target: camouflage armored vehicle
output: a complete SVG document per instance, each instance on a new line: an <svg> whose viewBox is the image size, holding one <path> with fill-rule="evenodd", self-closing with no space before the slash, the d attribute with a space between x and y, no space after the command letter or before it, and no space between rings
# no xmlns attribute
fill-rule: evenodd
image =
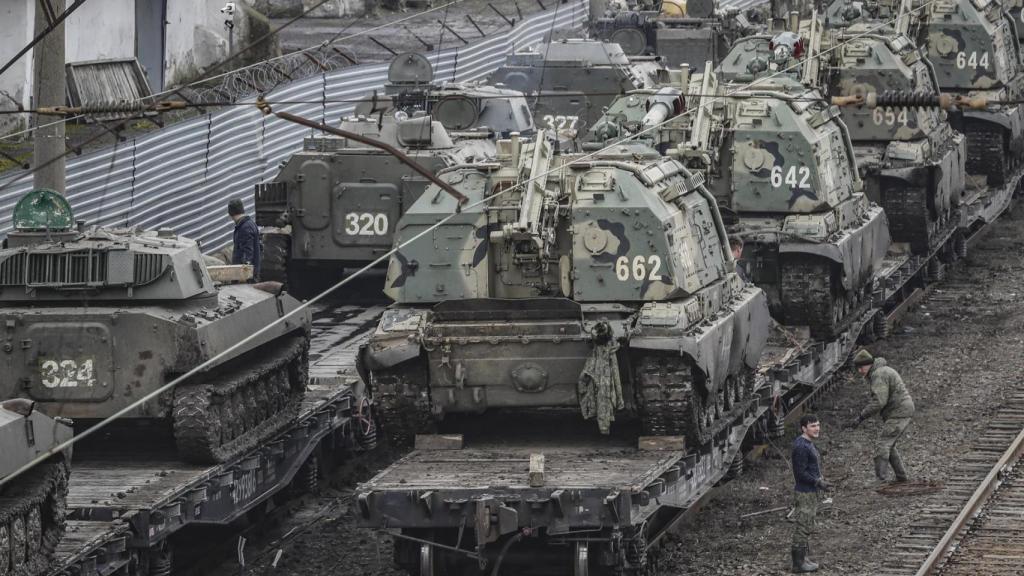
<svg viewBox="0 0 1024 576"><path fill-rule="evenodd" d="M914 253L926 253L954 227L953 211L965 184L965 154L963 136L951 128L945 113L936 107L844 106L841 111L856 153L860 174L865 181L868 198L884 207L894 241L909 244ZM803 35L787 32L770 38L764 35L744 39L727 61L731 77L737 80L747 80L762 71L783 70L790 76L819 87L828 95L902 94L920 98L938 95L938 88L927 62L908 37L877 21L863 22L864 14L858 9L840 10L832 6L833 16L825 26L843 24L842 28L824 30L814 19L802 22ZM787 43L779 40L785 35L795 45L787 60L783 61L772 51ZM806 52L819 54L823 57L812 64ZM739 72L747 66L746 75Z"/></svg>
<svg viewBox="0 0 1024 576"><path fill-rule="evenodd" d="M38 457L70 439L72 435L71 427L60 420L53 419L34 409L33 402L23 399L10 399L0 403L0 573L6 574L35 576L46 573L65 530L66 500L70 467L70 450L60 452L13 478L8 477Z"/></svg>
<svg viewBox="0 0 1024 576"><path fill-rule="evenodd" d="M707 60L718 63L736 39L755 32L765 20L764 9L757 7L743 10L733 9L717 11L714 0L667 0L661 3L660 10L648 11L621 11L593 21L590 28L591 36L605 41L619 44L627 55L658 55L670 66L688 65L693 68L702 67Z"/></svg>
<svg viewBox="0 0 1024 576"><path fill-rule="evenodd" d="M723 224L699 174L691 174L678 162L653 155L645 159L627 150L573 164L574 156L557 154L549 142L525 143L515 138L499 142L498 162L449 168L438 175L471 199L463 210L428 236L401 249L389 262L385 291L394 301L360 355L359 366L372 390L392 440L403 441L450 413L481 413L489 409L561 409L597 419L599 429L607 434L613 421L640 420L645 433L655 435L685 434L688 442L703 443L745 405L753 391L753 373L767 336L769 319L764 292L743 282L735 272ZM454 200L430 190L402 216L396 242L413 237L455 211ZM501 191L505 192L478 206L474 202Z"/></svg>
<svg viewBox="0 0 1024 576"><path fill-rule="evenodd" d="M937 0L929 5L916 42L927 49L927 57L934 68L940 91L973 98L982 97L991 101L1019 101L1024 93L1024 72L1021 64L1019 42L1013 31L1013 22L998 0ZM989 185L999 185L1005 182L1024 154L1024 111L1019 104L1012 103L985 110L965 110L962 114L962 124L956 126L967 138L967 173L985 175Z"/></svg>
<svg viewBox="0 0 1024 576"><path fill-rule="evenodd" d="M653 84L661 67L652 57L636 57L631 60L617 44L593 40L570 39L538 44L508 56L507 61L488 78L488 84L499 85L525 93L528 97L535 120L539 127L558 130L572 130L581 135L590 124L601 116L602 108L609 104L621 93Z"/></svg>
<svg viewBox="0 0 1024 576"><path fill-rule="evenodd" d="M294 293L307 296L340 278L346 267L363 266L390 250L395 226L404 210L421 195L428 181L389 152L351 139L331 135L305 138L303 149L289 158L272 182L256 185L256 212L263 231L264 254L263 279L286 281ZM360 115L343 120L339 128L395 147L416 163L433 172L447 166L485 160L493 156L495 134L518 132L530 134L535 126L522 93L477 85L433 85L433 72L428 61L418 54L405 54L393 60L385 93L371 95L356 107Z"/></svg>
<svg viewBox="0 0 1024 576"><path fill-rule="evenodd" d="M842 118L849 130L868 198L884 207L894 242L908 243L914 253L927 253L955 223L953 212L965 187L965 137L952 129L944 111L934 108L843 106ZM823 52L828 55L827 70L822 82L827 93L833 95L862 95L870 93L901 92L907 94L936 95L939 91L928 64L908 37L873 23L857 23L830 35L831 43L838 49Z"/></svg>
<svg viewBox="0 0 1024 576"><path fill-rule="evenodd" d="M535 128L526 98L518 91L491 86L481 82L440 82L436 80L433 68L428 59L419 53L407 53L396 56L389 66L389 79L380 95L375 91L355 106L355 116L371 116L401 112L410 117L427 114L440 123L454 139L499 135L506 137L514 131L524 135L531 134Z"/></svg>
<svg viewBox="0 0 1024 576"><path fill-rule="evenodd" d="M165 423L182 457L193 462L217 462L250 448L289 422L305 392L310 323L309 312L301 312L273 327L239 349L228 351L237 343L296 308L299 302L284 293L273 294L251 284L215 286L196 243L167 231L143 232L133 229L76 228L70 205L56 192L38 189L22 198L14 208L14 228L0 251L0 320L6 327L5 363L7 374L0 382L0 397L27 396L49 414L74 418L78 424L110 416L205 361L224 354L212 367L128 414L129 420Z"/></svg>
<svg viewBox="0 0 1024 576"><path fill-rule="evenodd" d="M731 233L745 240L742 262L753 282L766 291L776 320L788 325L808 325L814 337L831 338L869 304L873 278L891 242L884 212L865 196L848 133L837 108L825 105L820 94L787 75L757 76L766 70L754 59L747 76L760 79L756 87L720 84L709 63L703 74L671 73L675 85L646 93L637 90L610 107L608 116L591 136L598 144L606 137L620 137L654 125L659 129L643 134L650 145L706 176L708 189L715 195ZM778 68L793 58L790 48L778 52ZM789 44L777 41L775 49ZM727 61L737 62L731 53Z"/></svg>

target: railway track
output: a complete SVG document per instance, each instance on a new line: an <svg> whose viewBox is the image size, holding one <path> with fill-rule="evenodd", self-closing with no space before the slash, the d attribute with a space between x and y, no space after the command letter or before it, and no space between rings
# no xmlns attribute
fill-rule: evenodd
<svg viewBox="0 0 1024 576"><path fill-rule="evenodd" d="M892 560L879 569L879 576L926 575L991 575L1024 573L1024 479L1017 464L1024 447L1024 385L1007 397L1002 406L991 418L985 432L973 443L969 452L963 457L959 472L945 479L944 488L929 499L922 508L919 516L896 544Z"/></svg>

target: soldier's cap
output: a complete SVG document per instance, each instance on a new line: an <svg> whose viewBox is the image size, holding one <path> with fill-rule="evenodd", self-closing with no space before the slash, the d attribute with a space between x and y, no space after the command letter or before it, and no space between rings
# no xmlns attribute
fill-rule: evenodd
<svg viewBox="0 0 1024 576"><path fill-rule="evenodd" d="M241 200L236 198L229 201L227 209L229 215L234 216L244 214L244 208L243 204Z"/></svg>
<svg viewBox="0 0 1024 576"><path fill-rule="evenodd" d="M861 349L861 350L857 352L853 359L853 366L863 366L873 364L874 360L873 356L865 349Z"/></svg>

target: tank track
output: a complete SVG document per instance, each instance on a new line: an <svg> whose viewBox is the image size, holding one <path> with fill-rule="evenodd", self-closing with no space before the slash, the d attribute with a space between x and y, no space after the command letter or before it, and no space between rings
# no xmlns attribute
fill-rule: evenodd
<svg viewBox="0 0 1024 576"><path fill-rule="evenodd" d="M68 488L69 465L62 457L37 466L4 488L0 498L0 575L36 576L47 572L59 543L63 537L65 529L66 499Z"/></svg>
<svg viewBox="0 0 1024 576"><path fill-rule="evenodd" d="M1004 147L1004 136L1002 127L990 125L983 123L969 122L965 127L965 134L967 141L967 152L966 169L968 174L983 174L987 176L988 185L1000 185L1006 182L1010 169Z"/></svg>
<svg viewBox="0 0 1024 576"><path fill-rule="evenodd" d="M910 243L912 251L919 254L929 252L938 224L932 221L928 204L928 190L921 187L911 187L899 189L894 187L886 191L883 206L889 222L889 229L894 241Z"/></svg>
<svg viewBox="0 0 1024 576"><path fill-rule="evenodd" d="M214 374L205 381L180 385L175 392L173 415L174 436L180 456L190 462L206 464L222 462L253 448L293 420L297 415L308 382L308 359L309 337L304 334L288 336L273 344L273 348L247 364L225 372Z"/></svg>
<svg viewBox="0 0 1024 576"><path fill-rule="evenodd" d="M413 445L416 433L432 433L437 426L432 414L428 388L428 380L425 367L421 366L418 360L413 360L391 368L370 371L370 387L380 420L380 424L387 442L393 447L405 447Z"/></svg>
<svg viewBox="0 0 1024 576"><path fill-rule="evenodd" d="M697 445L703 445L731 422L734 416L746 409L752 397L753 387L753 371L745 368L744 373L738 376L740 399L711 422L706 421L706 405L695 393L693 370L686 358L661 354L641 356L637 362L638 401L640 410L643 434L653 436L670 436L683 435L690 444L694 438Z"/></svg>
<svg viewBox="0 0 1024 576"><path fill-rule="evenodd" d="M287 266L290 253L290 246L291 236L287 234L275 233L264 233L261 238L262 242L261 281L273 281L285 283L287 279Z"/></svg>
<svg viewBox="0 0 1024 576"><path fill-rule="evenodd" d="M785 322L791 325L808 325L812 337L830 339L840 330L844 319L837 315L837 299L831 288L831 267L829 263L814 259L808 262L806 258L788 258L780 262L780 294Z"/></svg>

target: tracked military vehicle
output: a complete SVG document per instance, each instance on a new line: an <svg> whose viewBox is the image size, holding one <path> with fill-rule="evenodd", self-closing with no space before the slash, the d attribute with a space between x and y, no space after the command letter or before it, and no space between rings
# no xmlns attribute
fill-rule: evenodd
<svg viewBox="0 0 1024 576"><path fill-rule="evenodd" d="M499 142L498 162L449 168L439 175L470 199L460 212L431 233L428 228L456 210L455 200L432 187L402 216L396 243L426 231L428 235L401 248L389 262L385 291L397 303L385 312L378 328L360 355L359 365L372 390L392 440L405 441L447 414L484 412L490 409L564 409L597 420L600 431L608 433L613 421L640 420L647 435L685 435L688 442L703 443L743 407L753 393L753 375L770 323L764 292L745 283L735 274L724 226L701 177L668 158L637 159L629 150L572 164L574 156L556 154L550 142L524 143L515 138ZM473 203L504 191L481 205Z"/></svg>
<svg viewBox="0 0 1024 576"><path fill-rule="evenodd" d="M27 396L49 414L74 418L77 424L110 416L205 361L226 353L213 366L128 414L127 419L162 424L172 431L181 457L194 462L216 462L251 448L289 422L297 409L306 385L310 316L305 311L292 316L235 351L229 348L297 307L299 303L285 293L273 294L250 284L215 286L196 243L167 231L144 232L134 229L76 228L70 205L55 191L37 190L20 199L13 213L14 228L0 251L0 321L5 327L3 350L6 377L0 383L0 397Z"/></svg>
<svg viewBox="0 0 1024 576"><path fill-rule="evenodd" d="M290 157L272 182L256 185L256 210L264 241L263 278L287 282L291 291L308 296L342 276L344 268L367 265L391 248L395 226L402 213L422 194L428 180L401 163L391 152L351 139L330 135L305 138L302 151ZM397 148L418 164L434 173L445 166L487 160L493 155L495 134L515 132L530 134L535 126L522 93L475 85L434 85L432 68L425 58L415 53L397 56L389 70L390 82L384 93L367 96L356 108L362 114L343 120L339 128Z"/></svg>
<svg viewBox="0 0 1024 576"><path fill-rule="evenodd" d="M784 70L794 57L792 49L769 52L776 62L753 59L746 76L760 79L756 87L721 83L708 63L703 74L672 73L676 85L628 95L610 107L608 116L590 136L599 146L608 139L646 131L642 136L650 145L705 175L729 226L729 232L745 240L743 260L751 279L768 293L774 317L787 325L808 325L814 337L830 339L871 302L872 279L889 247L890 239L885 213L864 194L849 136L838 109L824 104L821 95L785 73L769 78L766 69ZM786 37L775 42L775 48L791 46ZM731 53L727 62L739 62Z"/></svg>
<svg viewBox="0 0 1024 576"><path fill-rule="evenodd" d="M657 10L625 10L615 12L594 20L590 26L591 37L618 44L628 56L658 55L670 66L688 65L694 68L702 67L707 60L718 63L736 39L755 32L765 21L765 13L761 8L716 10L716 3L712 0L665 0Z"/></svg>
<svg viewBox="0 0 1024 576"><path fill-rule="evenodd" d="M436 79L433 68L428 59L416 52L397 55L389 67L389 79L380 94L376 90L358 103L354 111L354 115L371 117L381 114L393 114L400 112L410 117L420 114L430 115L444 127L454 139L491 136L506 137L514 131L524 135L531 134L535 128L527 101L521 92L488 85L481 82L441 82Z"/></svg>
<svg viewBox="0 0 1024 576"><path fill-rule="evenodd" d="M41 455L71 439L72 428L63 421L53 419L34 409L33 402L23 399L10 399L0 403L0 573L7 574L35 576L46 573L58 545L64 534L67 489L70 466L70 449L56 454L15 477L8 477Z"/></svg>
<svg viewBox="0 0 1024 576"><path fill-rule="evenodd" d="M1024 109L1016 103L1024 94L1024 72L1020 58L1019 42L1013 31L1012 19L998 0L938 0L928 4L927 15L918 29L917 44L926 48L928 59L934 68L940 89L944 92L974 98L981 97L993 101L1012 102L983 110L964 110L958 128L967 138L967 170L969 174L986 176L989 185L1002 185L1024 155Z"/></svg>
<svg viewBox="0 0 1024 576"><path fill-rule="evenodd" d="M944 239L955 225L954 211L965 185L965 137L952 129L944 111L934 107L843 106L842 119L848 129L868 198L884 208L893 241L908 244L914 253L924 254ZM919 98L938 95L938 86L929 66L909 37L877 22L857 22L858 15L847 13L845 17L855 19L845 27L828 31L826 44L818 51L822 56L819 78L811 78L829 95L912 94Z"/></svg>
<svg viewBox="0 0 1024 576"><path fill-rule="evenodd" d="M593 40L569 39L535 45L508 56L507 61L488 78L489 84L502 86L525 93L528 97L535 120L539 127L547 129L570 130L578 134L584 133L589 125L601 116L602 108L609 104L621 93L653 84L662 66L652 57L636 57L631 60L618 44Z"/></svg>

